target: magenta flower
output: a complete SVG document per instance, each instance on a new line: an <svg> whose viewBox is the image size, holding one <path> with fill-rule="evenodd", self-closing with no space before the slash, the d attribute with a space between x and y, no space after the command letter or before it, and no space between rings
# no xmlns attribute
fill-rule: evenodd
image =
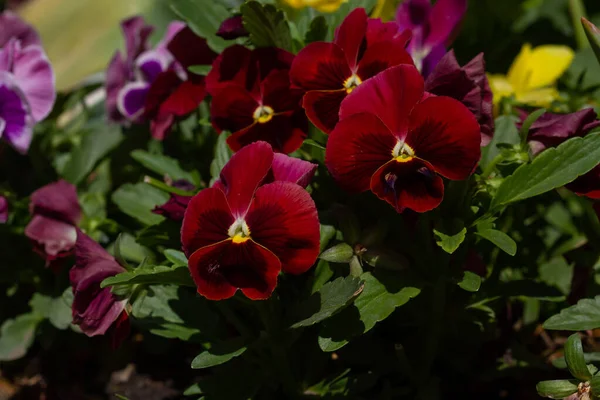
<svg viewBox="0 0 600 400"><path fill-rule="evenodd" d="M120 343L127 335L129 331L129 322L125 307L127 300L119 297L112 292L110 287L100 288L102 280L126 271L109 253L91 238L79 231L77 237L75 250L76 264L70 271L69 275L74 295L72 307L73 323L78 325L87 336L93 336L106 334L112 328L113 343Z"/></svg>
<svg viewBox="0 0 600 400"><path fill-rule="evenodd" d="M41 187L31 195L30 212L33 217L25 229L25 235L35 243L35 250L45 258L48 266L53 261L71 254L77 239L77 226L81 218L82 214L78 200L75 186L63 180Z"/></svg>
<svg viewBox="0 0 600 400"><path fill-rule="evenodd" d="M32 27L21 20L14 14L8 11L0 14L0 136L18 151L26 154L33 136L33 126L49 114L53 106L56 96L53 70L40 42L39 37Z"/></svg>
<svg viewBox="0 0 600 400"><path fill-rule="evenodd" d="M3 196L0 196L0 223L4 224L5 223L7 222L9 213L9 208L7 199Z"/></svg>
<svg viewBox="0 0 600 400"><path fill-rule="evenodd" d="M165 217L175 221L182 221L184 216L185 211L189 203L193 196L187 196L171 193L168 201L164 204L160 206L156 206L152 211L153 213L165 216ZM173 182L172 186L176 188L187 191L193 191L196 187L185 179Z"/></svg>
<svg viewBox="0 0 600 400"><path fill-rule="evenodd" d="M430 0L405 0L397 10L396 20L401 30L408 29L412 31L412 39L407 49L412 56L415 64L426 78L446 52L446 48L453 39L453 34L464 16L467 6L467 0L439 0L432 6Z"/></svg>
<svg viewBox="0 0 600 400"><path fill-rule="evenodd" d="M237 15L226 19L223 21L218 30L216 34L224 39L228 40L232 40L249 35L248 31L244 28L243 24L242 15Z"/></svg>

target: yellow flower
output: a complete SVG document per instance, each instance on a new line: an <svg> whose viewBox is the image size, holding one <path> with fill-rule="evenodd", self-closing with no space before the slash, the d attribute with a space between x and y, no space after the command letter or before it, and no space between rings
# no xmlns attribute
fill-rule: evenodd
<svg viewBox="0 0 600 400"><path fill-rule="evenodd" d="M298 9L306 7L310 7L314 8L319 11L324 12L333 12L337 10L341 4L347 2L347 0L283 0L284 3L294 8Z"/></svg>
<svg viewBox="0 0 600 400"><path fill-rule="evenodd" d="M378 0L376 6L373 11L371 15L372 18L381 18L384 22L394 19L395 13L398 6L398 0Z"/></svg>
<svg viewBox="0 0 600 400"><path fill-rule="evenodd" d="M568 46L544 45L532 49L530 44L525 44L511 66L507 75L489 75L490 85L494 95L494 105L498 104L502 98L514 95L517 102L539 107L548 107L554 100L558 99L559 94L555 86L557 80L566 70L570 65L574 57L574 53Z"/></svg>

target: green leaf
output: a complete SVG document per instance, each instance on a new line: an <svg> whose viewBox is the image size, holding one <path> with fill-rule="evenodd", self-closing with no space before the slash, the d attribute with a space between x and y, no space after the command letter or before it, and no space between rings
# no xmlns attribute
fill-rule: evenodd
<svg viewBox="0 0 600 400"><path fill-rule="evenodd" d="M328 30L328 26L327 21L324 16L318 16L313 19L310 25L309 29L306 33L305 38L305 45L313 42L321 41L325 41L327 36Z"/></svg>
<svg viewBox="0 0 600 400"><path fill-rule="evenodd" d="M304 139L303 145L307 145L318 148L318 149L322 150L326 150L326 148L321 144L312 139L306 139L305 141Z"/></svg>
<svg viewBox="0 0 600 400"><path fill-rule="evenodd" d="M583 138L578 137L570 139L555 148L549 148L536 157L531 164L522 165L510 176L505 179L499 187L490 207L492 209L497 209L505 205L539 195L571 182L595 167L600 159L600 133L592 133Z"/></svg>
<svg viewBox="0 0 600 400"><path fill-rule="evenodd" d="M245 352L247 348L244 344L244 338L236 338L225 342L219 343L195 357L191 364L191 368L196 369L200 369L207 368L222 364L234 358L239 356Z"/></svg>
<svg viewBox="0 0 600 400"><path fill-rule="evenodd" d="M244 28L250 33L250 41L257 47L277 47L289 51L293 51L292 43L292 39L288 22L283 11L270 4L262 4L254 0L250 0L242 5L240 9L243 19Z"/></svg>
<svg viewBox="0 0 600 400"><path fill-rule="evenodd" d="M107 250L112 253L118 261L120 256L124 263L127 260L139 264L146 260L150 261L154 259L154 254L146 247L136 242L136 239L128 233L124 232L119 235L117 240ZM119 258L117 256L117 247L119 248Z"/></svg>
<svg viewBox="0 0 600 400"><path fill-rule="evenodd" d="M116 260L119 264L125 268L129 269L129 266L127 262L122 256L121 251L123 236L122 232L117 238L114 244L113 249L114 256Z"/></svg>
<svg viewBox="0 0 600 400"><path fill-rule="evenodd" d="M24 314L19 316L14 319L9 319L5 321L0 328L0 361L11 361L16 360L24 356L34 340L35 333L37 326L44 318L35 312L34 313Z"/></svg>
<svg viewBox="0 0 600 400"><path fill-rule="evenodd" d="M362 274L361 278L364 282L364 289L351 305L325 322L319 334L319 345L323 351L334 351L344 346L353 337L367 332L379 322L387 318L396 308L405 304L420 293L421 284L404 271L381 271L369 272Z"/></svg>
<svg viewBox="0 0 600 400"><path fill-rule="evenodd" d="M465 271L463 278L458 284L462 289L471 292L477 292L481 286L482 278L478 275L474 273L469 271Z"/></svg>
<svg viewBox="0 0 600 400"><path fill-rule="evenodd" d="M600 352L593 352L589 353L584 353L584 358L586 363L588 364L596 362L600 362ZM556 368L562 369L566 369L567 367L565 357L559 357L552 360L552 365Z"/></svg>
<svg viewBox="0 0 600 400"><path fill-rule="evenodd" d="M210 171L212 179L211 184L218 178L222 169L229 160L233 153L227 144L227 139L230 135L224 131L218 136L214 152L215 156L210 166Z"/></svg>
<svg viewBox="0 0 600 400"><path fill-rule="evenodd" d="M331 239L335 236L336 232L336 228L330 225L320 225L320 251L323 251Z"/></svg>
<svg viewBox="0 0 600 400"><path fill-rule="evenodd" d="M183 286L195 286L191 278L187 266L177 265L172 267L162 266L143 266L136 268L131 271L121 273L103 280L101 284L102 288L109 286L119 285L150 284L173 284Z"/></svg>
<svg viewBox="0 0 600 400"><path fill-rule="evenodd" d="M585 362L582 344L579 334L576 333L569 336L564 348L565 358L569 371L575 378L586 381L590 379L592 376Z"/></svg>
<svg viewBox="0 0 600 400"><path fill-rule="evenodd" d="M72 290L69 286L65 291L62 296L55 298L43 295L39 293L35 293L29 303L33 312L42 316L50 321L52 325L61 330L65 330L71 325L72 319L72 313L71 306L73 298Z"/></svg>
<svg viewBox="0 0 600 400"><path fill-rule="evenodd" d="M162 216L152 213L152 209L158 205L162 205L168 200L169 196L162 191L144 183L138 183L136 184L125 184L115 191L112 195L112 200L119 208L124 213L136 219L144 225L153 225L159 223L165 219Z"/></svg>
<svg viewBox="0 0 600 400"><path fill-rule="evenodd" d="M94 123L84 135L81 143L72 150L70 158L62 169L61 174L65 179L74 184L80 183L106 154L114 148L124 139L119 126L114 124Z"/></svg>
<svg viewBox="0 0 600 400"><path fill-rule="evenodd" d="M172 249L168 249L164 251L164 253L165 257L176 266L187 266L188 262L187 258L183 252L176 250Z"/></svg>
<svg viewBox="0 0 600 400"><path fill-rule="evenodd" d="M319 257L321 259L329 262L344 263L348 263L351 259L354 254L354 252L351 246L345 243L340 243L328 249L322 253Z"/></svg>
<svg viewBox="0 0 600 400"><path fill-rule="evenodd" d="M547 397L554 399L558 399L565 398L577 392L578 388L578 380L551 380L549 381L545 381L539 382L536 386L537 391L540 396Z"/></svg>
<svg viewBox="0 0 600 400"><path fill-rule="evenodd" d="M514 145L520 143L519 133L516 127L517 118L513 116L500 116L495 121L495 133L490 143L482 149L482 156L480 162L480 167L484 170L495 157L500 154L499 144L507 144Z"/></svg>
<svg viewBox="0 0 600 400"><path fill-rule="evenodd" d="M160 154L152 154L143 150L135 150L130 154L134 159L150 170L162 176L167 176L174 180L186 180L191 183L195 181L195 180L192 174L186 171L181 168L178 161L170 157Z"/></svg>
<svg viewBox="0 0 600 400"><path fill-rule="evenodd" d="M231 15L225 5L221 2L212 0L171 0L171 7L174 12L185 21L188 25L197 35L206 39L210 47L215 51L220 52L228 46L229 42L215 35L222 22Z"/></svg>
<svg viewBox="0 0 600 400"><path fill-rule="evenodd" d="M363 282L358 278L350 276L346 277L340 277L333 281L325 284L320 290L298 305L291 313L291 319L297 321L291 325L291 328L296 328L310 326L320 322L330 317L340 311L352 302L363 290Z"/></svg>
<svg viewBox="0 0 600 400"><path fill-rule="evenodd" d="M434 234L440 239L435 241L444 251L450 254L454 253L460 246L464 240L466 236L467 229L463 228L461 231L456 234L452 235L447 235L439 231L434 229Z"/></svg>
<svg viewBox="0 0 600 400"><path fill-rule="evenodd" d="M189 71L195 74L204 76L208 75L208 74L212 68L212 65L196 65L188 67L188 71Z"/></svg>
<svg viewBox="0 0 600 400"><path fill-rule="evenodd" d="M556 330L562 330L579 331L590 330L600 328L600 296L597 296L593 299L582 299L576 304L560 311L560 313L551 317L544 322L543 326L545 329Z"/></svg>
<svg viewBox="0 0 600 400"><path fill-rule="evenodd" d="M491 229L484 229L476 232L476 234L487 240L491 242L509 255L513 256L516 254L517 248L516 242L509 236L503 232L497 230Z"/></svg>
<svg viewBox="0 0 600 400"><path fill-rule="evenodd" d="M600 29L585 18L582 18L581 20L585 33L598 60L600 63Z"/></svg>
<svg viewBox="0 0 600 400"><path fill-rule="evenodd" d="M522 139L522 140L525 144L530 129L531 127L546 111L545 109L538 109L527 116L527 117L523 123L520 130L519 129L519 134Z"/></svg>
<svg viewBox="0 0 600 400"><path fill-rule="evenodd" d="M594 376L594 377L590 379L589 384L590 382L591 393L593 397L597 398L600 394L600 376Z"/></svg>

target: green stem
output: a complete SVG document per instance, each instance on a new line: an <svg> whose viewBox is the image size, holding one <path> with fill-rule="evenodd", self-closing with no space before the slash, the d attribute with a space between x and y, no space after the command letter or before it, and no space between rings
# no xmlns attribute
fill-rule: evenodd
<svg viewBox="0 0 600 400"><path fill-rule="evenodd" d="M581 18L586 16L586 12L585 7L582 0L569 0L569 9L570 13L576 41L578 49L581 50L586 48L590 46L581 22Z"/></svg>
<svg viewBox="0 0 600 400"><path fill-rule="evenodd" d="M442 326L444 319L444 314L446 299L446 286L445 277L441 276L433 287L431 295L431 310L429 314L429 325L422 350L421 361L420 382L423 386L429 381L431 372L437 353L440 335L442 331Z"/></svg>
<svg viewBox="0 0 600 400"><path fill-rule="evenodd" d="M483 171L482 173L482 177L487 178L490 176L496 167L504 158L502 154L497 154L492 160Z"/></svg>
<svg viewBox="0 0 600 400"><path fill-rule="evenodd" d="M195 196L196 192L187 191L176 188L177 187L170 186L163 182L149 176L144 176L144 183L150 184L150 185L167 192L172 193L183 196Z"/></svg>

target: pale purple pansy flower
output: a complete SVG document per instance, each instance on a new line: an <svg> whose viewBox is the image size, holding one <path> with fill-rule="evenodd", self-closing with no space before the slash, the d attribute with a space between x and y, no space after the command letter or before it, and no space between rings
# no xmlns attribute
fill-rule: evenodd
<svg viewBox="0 0 600 400"><path fill-rule="evenodd" d="M405 0L397 10L396 20L402 30L409 29L412 33L412 39L408 46L408 50L414 60L415 65L422 73L426 77L445 54L446 48L453 38L453 34L464 16L467 6L467 0L439 0L432 6L430 0Z"/></svg>
<svg viewBox="0 0 600 400"><path fill-rule="evenodd" d="M40 43L37 33L27 24L14 14L8 11L0 14L0 137L9 143L18 151L22 153L27 152L33 136L33 126L38 122L44 119L51 111L56 97L54 74L50 63Z"/></svg>
<svg viewBox="0 0 600 400"><path fill-rule="evenodd" d="M33 217L25 229L25 235L35 243L35 250L46 259L48 266L53 261L71 254L77 239L77 226L82 216L82 212L78 200L75 186L63 180L61 180L40 188L31 195L30 212Z"/></svg>
<svg viewBox="0 0 600 400"><path fill-rule="evenodd" d="M0 224L1 222L3 224L7 222L9 213L9 206L6 197L2 196L0 196Z"/></svg>
<svg viewBox="0 0 600 400"><path fill-rule="evenodd" d="M160 73L164 72L173 67L177 69L174 58L167 48L168 44L175 35L185 27L185 23L178 21L172 22L168 27L165 35L153 50L149 48L148 39L154 28L145 24L143 17L133 17L124 21L121 25L125 40L125 56L120 51L115 54L109 64L106 74L106 109L110 120L120 123L133 122L142 122L146 100L151 85ZM185 76L185 71L179 69L179 73Z"/></svg>
<svg viewBox="0 0 600 400"><path fill-rule="evenodd" d="M103 247L79 230L77 237L75 251L76 263L69 273L70 280L74 295L72 309L73 323L79 326L82 331L88 336L104 335L112 328L112 335L120 342L129 331L128 317L125 308L128 299L121 298L112 292L110 287L103 288L99 287L104 279L126 271Z"/></svg>

